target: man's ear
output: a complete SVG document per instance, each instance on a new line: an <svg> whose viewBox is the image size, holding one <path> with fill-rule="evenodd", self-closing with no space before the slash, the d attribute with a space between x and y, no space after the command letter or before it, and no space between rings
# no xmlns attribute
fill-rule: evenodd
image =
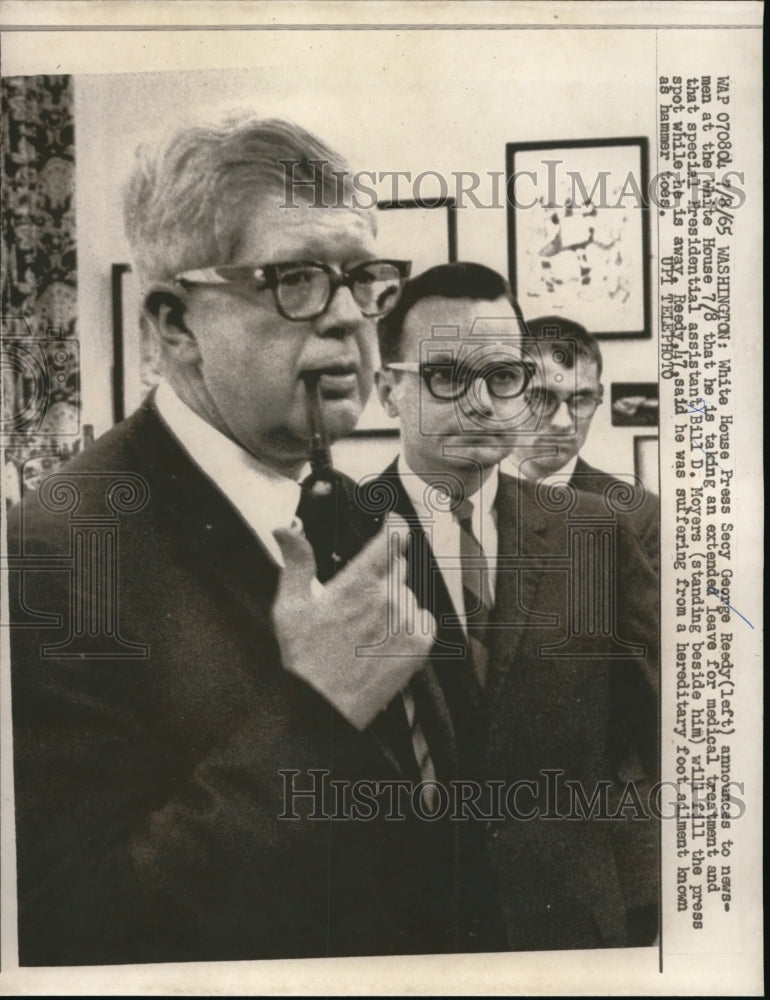
<svg viewBox="0 0 770 1000"><path fill-rule="evenodd" d="M145 312L155 328L164 351L183 363L197 365L200 360L199 348L195 337L186 324L186 292L183 287L175 284L157 283L150 288L145 295L143 306Z"/></svg>
<svg viewBox="0 0 770 1000"><path fill-rule="evenodd" d="M394 396L395 385L393 380L393 376L391 372L381 368L375 372L374 376L376 389L380 403L389 417L396 418L400 416L397 400Z"/></svg>

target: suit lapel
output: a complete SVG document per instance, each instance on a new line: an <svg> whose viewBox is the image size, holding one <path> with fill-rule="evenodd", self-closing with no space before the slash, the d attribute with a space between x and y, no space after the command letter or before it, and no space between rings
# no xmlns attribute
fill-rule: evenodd
<svg viewBox="0 0 770 1000"><path fill-rule="evenodd" d="M605 487L612 482L612 477L589 465L579 456L576 465L570 480L571 485L580 490L601 495L604 491Z"/></svg>
<svg viewBox="0 0 770 1000"><path fill-rule="evenodd" d="M189 457L158 415L150 396L133 418L132 443L141 459L140 467L146 470L154 515L167 520L168 528L185 548L197 574L215 576L235 606L242 607L255 623L271 630L270 613L281 572L266 550L231 504ZM366 730L366 735L397 774L404 774L403 755L398 752L398 745L409 732L403 707L400 703L395 709L402 714L396 727L387 712L382 712Z"/></svg>
<svg viewBox="0 0 770 1000"><path fill-rule="evenodd" d="M536 567L543 557L553 553L549 551L549 526L544 512L537 502L531 485L501 473L496 501L498 536L498 558L495 609L491 620L493 629L488 682L488 696L491 703L496 698L519 651L526 631L537 625L554 624L549 616L543 616L534 610L538 605L538 595L544 583L545 574Z"/></svg>
<svg viewBox="0 0 770 1000"><path fill-rule="evenodd" d="M216 576L236 604L242 606L252 615L265 621L277 587L279 570L266 550L231 504L190 458L159 417L150 398L139 411L135 432L135 445L142 454L144 466L148 472L153 507L159 517L167 519L169 529L187 549L200 574L210 573Z"/></svg>

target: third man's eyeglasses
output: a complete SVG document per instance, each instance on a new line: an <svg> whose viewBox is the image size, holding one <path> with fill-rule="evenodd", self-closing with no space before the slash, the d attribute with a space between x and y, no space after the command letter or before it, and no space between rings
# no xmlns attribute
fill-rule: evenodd
<svg viewBox="0 0 770 1000"><path fill-rule="evenodd" d="M531 412L548 419L555 414L563 402L573 418L582 419L591 416L603 400L601 394L594 391L581 391L566 397L562 397L552 391L536 387L532 387L527 390L525 397Z"/></svg>

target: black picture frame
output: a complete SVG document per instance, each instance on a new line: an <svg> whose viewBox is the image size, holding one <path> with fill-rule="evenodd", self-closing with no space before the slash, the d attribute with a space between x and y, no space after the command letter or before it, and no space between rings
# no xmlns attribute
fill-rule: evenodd
<svg viewBox="0 0 770 1000"><path fill-rule="evenodd" d="M158 357L158 347L146 319L142 314L139 288L134 271L129 263L121 262L111 264L112 330L113 354L112 377L113 421L117 423L136 409L159 378L157 367Z"/></svg>
<svg viewBox="0 0 770 1000"><path fill-rule="evenodd" d="M378 251L382 256L409 259L413 260L412 277L433 265L458 261L458 236L456 200L450 196L416 200L380 200L377 205L379 218ZM387 416L373 392L355 429L348 438L397 438L399 434L398 420ZM394 220L404 220L396 226L388 225Z"/></svg>
<svg viewBox="0 0 770 1000"><path fill-rule="evenodd" d="M646 136L555 140L506 144L506 177L509 281L525 317L560 315L581 323L599 339L649 339L652 333L649 185L649 142Z"/></svg>
<svg viewBox="0 0 770 1000"><path fill-rule="evenodd" d="M659 427L659 387L657 382L642 383L613 382L610 387L611 421L612 426L621 427Z"/></svg>
<svg viewBox="0 0 770 1000"><path fill-rule="evenodd" d="M634 473L649 492L659 495L660 491L659 448L659 439L657 435L635 435L633 441Z"/></svg>
<svg viewBox="0 0 770 1000"><path fill-rule="evenodd" d="M377 202L377 211L391 213L397 210L411 211L413 216L409 221L412 227L416 227L422 221L420 229L421 240L417 244L410 234L403 240L403 249L399 249L399 244L383 244L383 232L379 234L378 245L383 257L414 254L416 249L427 244L428 250L424 258L425 266L458 260L458 232L456 199L446 196L413 200L399 199L393 200L385 199ZM438 210L444 210L446 214L443 225L437 220L436 225L425 226L425 220L432 217L432 213ZM416 261L413 265L412 276L426 268L422 266L423 261ZM445 235L446 244L439 249L442 231ZM417 212L427 213L418 220ZM388 219L395 218L389 214Z"/></svg>
<svg viewBox="0 0 770 1000"><path fill-rule="evenodd" d="M112 327L113 354L112 377L113 420L116 424L126 416L124 347L126 335L126 309L123 290L124 276L131 272L130 263L112 263L111 270Z"/></svg>

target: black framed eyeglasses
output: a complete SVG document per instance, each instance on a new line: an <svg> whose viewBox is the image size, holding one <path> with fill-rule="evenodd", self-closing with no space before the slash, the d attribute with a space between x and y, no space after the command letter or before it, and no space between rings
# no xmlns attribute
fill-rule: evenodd
<svg viewBox="0 0 770 1000"><path fill-rule="evenodd" d="M382 317L392 310L397 302L404 283L411 271L411 261L382 259L364 262L348 270L336 268L324 262L300 261L259 265L229 265L186 271L175 276L174 280L180 284L221 285L248 283L257 290L271 289L278 312L286 319L299 321L317 318L325 312L338 288L342 286L349 288L353 298L364 317L371 318Z"/></svg>
<svg viewBox="0 0 770 1000"><path fill-rule="evenodd" d="M450 401L463 398L478 379L483 379L491 396L497 399L512 399L522 395L529 384L535 369L535 365L526 361L497 359L481 366L469 366L452 362L426 363L398 362L387 365L388 369L419 374L431 395L437 399Z"/></svg>
<svg viewBox="0 0 770 1000"><path fill-rule="evenodd" d="M582 419L591 416L603 401L603 396L599 393L592 391L584 391L575 393L567 397L562 397L552 391L536 387L530 387L526 393L526 401L530 409L539 416L546 418L553 416L558 410L562 402L566 403L569 412L573 418Z"/></svg>

